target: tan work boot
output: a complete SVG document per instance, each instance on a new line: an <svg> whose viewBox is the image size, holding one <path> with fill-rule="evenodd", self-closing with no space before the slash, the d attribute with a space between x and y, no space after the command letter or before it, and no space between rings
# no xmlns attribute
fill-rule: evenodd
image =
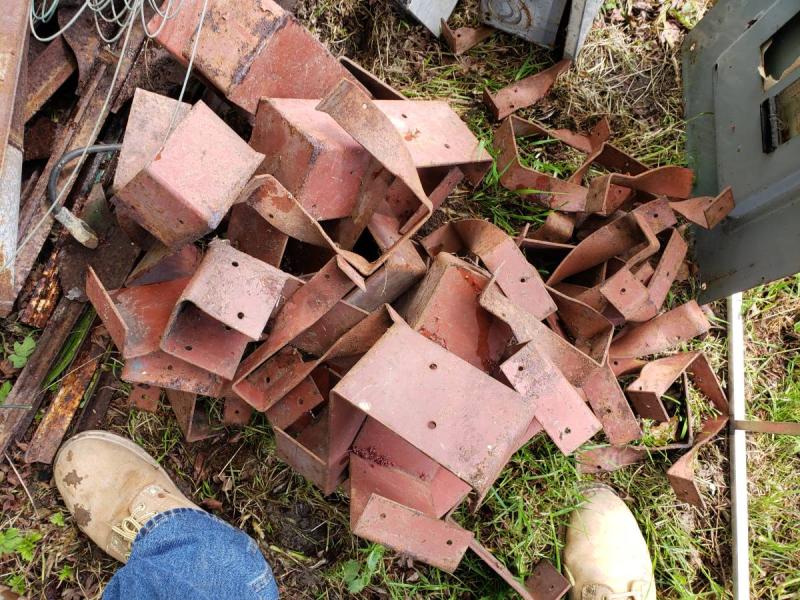
<svg viewBox="0 0 800 600"><path fill-rule="evenodd" d="M61 496L80 529L103 550L121 562L126 562L136 535L146 521L158 513L178 507L198 508L181 493L158 463L140 447L131 441L106 431L87 431L73 437L63 444L54 462L54 477Z"/></svg>
<svg viewBox="0 0 800 600"><path fill-rule="evenodd" d="M567 534L564 552L564 564L573 584L570 594L571 600L655 600L656 594L651 558L645 541L633 515L623 501L608 486L598 485L585 490L586 503L573 513Z"/></svg>

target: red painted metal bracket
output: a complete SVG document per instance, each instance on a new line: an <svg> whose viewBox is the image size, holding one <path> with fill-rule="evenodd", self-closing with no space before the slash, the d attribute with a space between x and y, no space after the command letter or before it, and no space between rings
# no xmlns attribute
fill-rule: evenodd
<svg viewBox="0 0 800 600"><path fill-rule="evenodd" d="M731 187L726 187L717 197L698 197L671 203L672 209L680 214L688 220L706 229L711 229L720 223L735 207L735 203Z"/></svg>
<svg viewBox="0 0 800 600"><path fill-rule="evenodd" d="M482 26L477 28L463 27L454 30L449 27L445 19L441 19L441 33L447 45L454 55L458 55L463 54L495 33L495 29L487 26Z"/></svg>
<svg viewBox="0 0 800 600"><path fill-rule="evenodd" d="M261 97L310 98L322 98L344 78L354 80L349 73L323 45L317 40L287 11L271 0L232 2L225 0L207 0L207 12L198 43L194 63L195 68L233 102L253 115ZM192 53L204 0L185 0L180 8L163 26L156 38L177 59L185 65ZM162 18L156 14L148 25L150 31L157 31L162 24Z"/></svg>
<svg viewBox="0 0 800 600"><path fill-rule="evenodd" d="M331 392L332 398L341 399L386 426L460 478L469 483L482 495L487 491L516 448L516 443L533 419L536 406L515 391L483 373L413 330L404 323L398 321L341 380Z"/></svg>
<svg viewBox="0 0 800 600"><path fill-rule="evenodd" d="M118 200L141 226L167 246L177 248L201 237L216 228L240 194L264 157L249 146L219 117L202 102L198 102L178 124L157 152L148 157L148 162L115 193ZM122 148L137 142L136 135L130 142L126 136ZM134 162L139 163L142 156L136 156ZM152 144L146 144L147 149L152 150Z"/></svg>
<svg viewBox="0 0 800 600"><path fill-rule="evenodd" d="M514 83L492 94L488 89L484 90L483 98L484 102L490 109L495 119L500 120L520 109L533 105L547 94L560 74L567 70L572 64L569 59L564 59L551 67Z"/></svg>
<svg viewBox="0 0 800 600"><path fill-rule="evenodd" d="M161 339L160 348L171 355L227 379L234 376L248 342L258 340L280 299L288 277L285 273L234 248L225 240L214 240L209 245L203 260L176 303Z"/></svg>
<svg viewBox="0 0 800 600"><path fill-rule="evenodd" d="M435 256L442 251L453 253L463 248L478 256L506 295L535 317L540 320L555 312L557 307L550 296L537 270L529 263L512 238L500 229L484 220L467 219L447 223L422 240L422 245L431 256Z"/></svg>

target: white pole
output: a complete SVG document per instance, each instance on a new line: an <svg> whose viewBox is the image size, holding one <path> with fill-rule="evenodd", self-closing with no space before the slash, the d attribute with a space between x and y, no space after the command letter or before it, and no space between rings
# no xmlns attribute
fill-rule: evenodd
<svg viewBox="0 0 800 600"><path fill-rule="evenodd" d="M747 466L746 431L736 430L731 425L730 444L730 464L733 558L733 588L735 600L750 600L750 583L749 560ZM732 420L745 420L745 376L744 353L744 333L742 313L742 293L737 293L730 296L727 301L728 323L729 379L730 416Z"/></svg>

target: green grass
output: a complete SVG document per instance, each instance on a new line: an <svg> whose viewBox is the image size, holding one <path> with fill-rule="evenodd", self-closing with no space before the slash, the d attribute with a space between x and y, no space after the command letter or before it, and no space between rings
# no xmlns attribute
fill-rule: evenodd
<svg viewBox="0 0 800 600"><path fill-rule="evenodd" d="M751 574L753 590L759 590L761 597L776 599L796 598L800 596L800 532L797 526L797 517L800 512L800 437L748 434L748 465ZM800 319L800 275L752 290L745 295L744 309L747 339L746 362L748 419L800 422L800 335L797 330Z"/></svg>

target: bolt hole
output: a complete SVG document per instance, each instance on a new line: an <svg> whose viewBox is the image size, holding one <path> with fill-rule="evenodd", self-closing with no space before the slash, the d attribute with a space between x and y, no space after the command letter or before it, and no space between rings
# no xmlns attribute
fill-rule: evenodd
<svg viewBox="0 0 800 600"><path fill-rule="evenodd" d="M438 367L439 366L435 363L431 363L429 366L430 369L432 370L436 370Z"/></svg>
<svg viewBox="0 0 800 600"><path fill-rule="evenodd" d="M330 280L330 274L326 273L325 275L324 273L324 279L328 280L329 278Z"/></svg>
<svg viewBox="0 0 800 600"><path fill-rule="evenodd" d="M627 290L625 289L627 288L621 288L620 291L621 294L625 294Z"/></svg>
<svg viewBox="0 0 800 600"><path fill-rule="evenodd" d="M229 326L225 325L224 328L226 331L230 331L233 329Z"/></svg>
<svg viewBox="0 0 800 600"><path fill-rule="evenodd" d="M460 37L458 38L462 37L462 34L461 33L457 33L456 36L456 37Z"/></svg>
<svg viewBox="0 0 800 600"><path fill-rule="evenodd" d="M436 428L437 427L437 423L434 421L429 421L427 424L428 428L432 430Z"/></svg>
<svg viewBox="0 0 800 600"><path fill-rule="evenodd" d="M169 364L171 365L167 365L167 370L173 370L173 365Z"/></svg>
<svg viewBox="0 0 800 600"><path fill-rule="evenodd" d="M244 317L244 313L242 312L237 313L237 319L243 319Z"/></svg>
<svg viewBox="0 0 800 600"><path fill-rule="evenodd" d="M240 264L236 261L234 261L231 263L233 267L238 267L239 265Z"/></svg>
<svg viewBox="0 0 800 600"><path fill-rule="evenodd" d="M564 429L564 433L567 435L569 435L571 433L571 429L568 427Z"/></svg>
<svg viewBox="0 0 800 600"><path fill-rule="evenodd" d="M401 116L404 118L408 118L407 114L403 113Z"/></svg>
<svg viewBox="0 0 800 600"><path fill-rule="evenodd" d="M446 544L449 546L453 545L453 541L452 540L448 540L447 539Z"/></svg>
<svg viewBox="0 0 800 600"><path fill-rule="evenodd" d="M178 219L179 224L184 224L184 221L182 219Z"/></svg>
<svg viewBox="0 0 800 600"><path fill-rule="evenodd" d="M518 371L524 371L524 367L523 365L519 365L518 367Z"/></svg>
<svg viewBox="0 0 800 600"><path fill-rule="evenodd" d="M271 381L271 377L267 376L266 378L265 376L265 381L268 385Z"/></svg>
<svg viewBox="0 0 800 600"><path fill-rule="evenodd" d="M509 108L513 108L511 109L515 108L515 105L513 104L508 105L511 107Z"/></svg>
<svg viewBox="0 0 800 600"><path fill-rule="evenodd" d="M614 366L618 366L619 365L619 361L617 360L613 360L613 364Z"/></svg>
<svg viewBox="0 0 800 600"><path fill-rule="evenodd" d="M300 398L299 400L298 398L298 405L303 405L304 403L304 399Z"/></svg>
<svg viewBox="0 0 800 600"><path fill-rule="evenodd" d="M527 279L526 277L521 277L520 280L521 283L526 283Z"/></svg>
<svg viewBox="0 0 800 600"><path fill-rule="evenodd" d="M380 516L381 519L386 519L387 517L388 516L384 513L381 513Z"/></svg>
<svg viewBox="0 0 800 600"><path fill-rule="evenodd" d="M186 345L185 348L187 351L192 351L192 349L193 349L191 345Z"/></svg>
<svg viewBox="0 0 800 600"><path fill-rule="evenodd" d="M274 214L270 213L268 214L268 218L272 219L274 218Z"/></svg>
<svg viewBox="0 0 800 600"><path fill-rule="evenodd" d="M653 218L658 218L659 216L659 214L658 213L654 213L653 216Z"/></svg>

